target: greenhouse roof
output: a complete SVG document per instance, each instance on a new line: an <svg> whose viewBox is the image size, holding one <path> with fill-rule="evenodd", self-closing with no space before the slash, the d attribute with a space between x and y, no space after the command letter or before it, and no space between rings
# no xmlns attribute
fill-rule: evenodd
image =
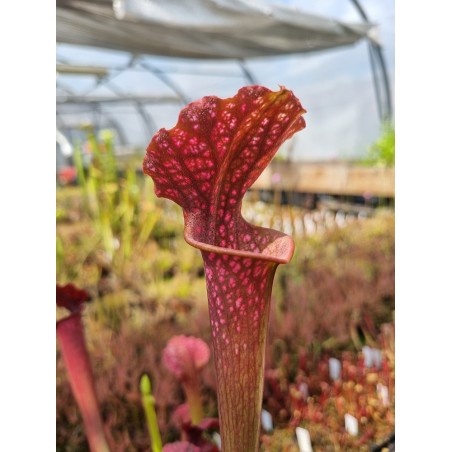
<svg viewBox="0 0 452 452"><path fill-rule="evenodd" d="M364 23L350 24L302 12L298 9L257 0L194 0L188 1L168 0L164 2L153 0L68 0L57 0L56 38L58 42L127 51L136 54L146 54L192 58L223 59L239 59L316 51L352 44L363 38L370 38L375 35L373 25Z"/></svg>
<svg viewBox="0 0 452 452"><path fill-rule="evenodd" d="M127 152L145 147L154 133L161 127L171 127L176 121L181 107L206 95L215 95L225 98L233 95L245 84L260 84L276 90L280 84L288 87L298 96L308 111L308 129L286 143L280 151L297 159L320 159L351 158L362 154L379 133L381 116L379 110L378 96L383 92L381 75L372 77L368 42L377 43L375 22L360 22L353 2L338 2L341 12L325 3L312 1L304 6L312 8L310 13L290 5L288 0L89 0L56 0L57 77L56 114L57 128L71 144L85 140L84 126L90 124L97 130L108 128L116 132L118 147ZM384 0L379 11L391 11L390 0ZM388 42L391 56L392 41L387 39L383 25L382 42ZM380 32L381 14L372 14L378 21ZM336 18L326 18L330 11Z"/></svg>

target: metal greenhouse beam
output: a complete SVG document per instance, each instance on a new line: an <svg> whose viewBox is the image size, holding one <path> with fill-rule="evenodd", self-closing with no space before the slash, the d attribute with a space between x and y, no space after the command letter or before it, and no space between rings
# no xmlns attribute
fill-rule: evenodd
<svg viewBox="0 0 452 452"><path fill-rule="evenodd" d="M96 66L73 65L71 64L57 64L56 69L57 73L63 74L76 75L90 75L98 77L105 77L108 73L108 69L104 67Z"/></svg>
<svg viewBox="0 0 452 452"><path fill-rule="evenodd" d="M56 103L60 105L76 105L102 103L109 104L132 103L140 102L142 104L171 104L180 103L180 98L173 96L140 96L142 95L134 96L125 95L119 96L103 96L69 95L57 96Z"/></svg>
<svg viewBox="0 0 452 452"><path fill-rule="evenodd" d="M372 72L373 73L375 89L376 89L377 103L379 104L380 116L380 120L384 121L387 120L392 120L393 116L390 85L385 62L382 51L382 46L378 43L370 39L368 39ZM380 93L378 86L378 80L375 65L374 57L376 58L376 62L380 67L383 80L383 87L385 98L385 107L383 111L383 108ZM351 0L361 16L366 23L371 23L365 11L359 2L359 0Z"/></svg>
<svg viewBox="0 0 452 452"><path fill-rule="evenodd" d="M239 60L238 63L245 77L250 83L250 84L254 85L258 84L256 79L253 74L246 65L246 64L243 60Z"/></svg>
<svg viewBox="0 0 452 452"><path fill-rule="evenodd" d="M173 81L161 70L142 61L139 64L145 69L147 70L160 80L175 92L179 97L182 104L187 104L191 101L185 94L181 88Z"/></svg>

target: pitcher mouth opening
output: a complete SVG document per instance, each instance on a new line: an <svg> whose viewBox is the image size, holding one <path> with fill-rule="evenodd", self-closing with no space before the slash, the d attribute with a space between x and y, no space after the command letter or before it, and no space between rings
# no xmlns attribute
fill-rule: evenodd
<svg viewBox="0 0 452 452"><path fill-rule="evenodd" d="M190 225L186 224L184 230L184 238L187 243L196 248L204 252L228 255L267 261L277 264L284 264L289 263L293 255L295 246L292 238L286 234L282 233L260 251L249 251L240 249L224 247L197 240L193 237ZM270 229L253 226L264 233ZM274 233L278 231L270 230Z"/></svg>

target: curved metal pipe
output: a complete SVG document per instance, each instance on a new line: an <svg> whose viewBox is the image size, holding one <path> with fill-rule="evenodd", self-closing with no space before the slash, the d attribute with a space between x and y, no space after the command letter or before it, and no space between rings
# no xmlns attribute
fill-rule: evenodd
<svg viewBox="0 0 452 452"><path fill-rule="evenodd" d="M140 60L140 65L151 73L165 84L175 92L177 96L181 99L181 104L189 104L190 100L179 86L165 74L162 70L147 63Z"/></svg>
<svg viewBox="0 0 452 452"><path fill-rule="evenodd" d="M255 85L258 84L256 79L253 74L247 66L243 60L239 60L238 63L245 77L250 83L251 85Z"/></svg>
<svg viewBox="0 0 452 452"><path fill-rule="evenodd" d="M374 54L381 70L383 82L383 86L385 97L385 110L381 114L381 120L392 120L393 116L391 97L391 91L385 62L382 51L382 46L379 44L369 39L368 41L370 46L370 52ZM350 0L354 5L365 22L369 23L370 21L365 11L359 2L359 0ZM375 64L372 62L373 58L371 53L371 65L375 83L378 81L376 71ZM379 89L376 93L377 97L377 102L380 103L379 96Z"/></svg>
<svg viewBox="0 0 452 452"><path fill-rule="evenodd" d="M143 121L145 131L148 135L150 140L153 135L157 129L155 122L152 117L145 109L143 105L139 102L136 103L136 108Z"/></svg>
<svg viewBox="0 0 452 452"><path fill-rule="evenodd" d="M383 112L382 99L380 87L378 82L376 66L375 58L373 48L368 41L369 60L370 59L374 89L376 94L377 102L378 113L380 121L383 121L383 116L384 116Z"/></svg>

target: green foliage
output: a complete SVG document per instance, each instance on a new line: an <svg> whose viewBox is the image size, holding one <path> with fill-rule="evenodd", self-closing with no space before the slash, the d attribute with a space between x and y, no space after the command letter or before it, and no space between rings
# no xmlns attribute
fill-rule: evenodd
<svg viewBox="0 0 452 452"><path fill-rule="evenodd" d="M64 260L64 251L63 244L61 238L57 237L56 238L56 265L57 273L59 273L63 264Z"/></svg>
<svg viewBox="0 0 452 452"><path fill-rule="evenodd" d="M74 161L77 171L77 179L82 192L82 207L95 227L96 235L107 260L111 262L116 255L123 259L128 259L131 255L133 246L142 247L149 238L161 214L161 210L155 203L152 182L147 178L143 180L138 180L135 167L131 164L124 164L120 172L114 149L114 134L108 130L101 131L98 138L91 127L87 127L86 131L88 144L91 151L91 159L88 167L84 169L80 143L76 144L74 151Z"/></svg>
<svg viewBox="0 0 452 452"><path fill-rule="evenodd" d="M367 156L364 160L363 163L370 166L374 166L393 167L395 163L395 132L394 125L390 123L384 123L381 135L377 140L370 148Z"/></svg>
<svg viewBox="0 0 452 452"><path fill-rule="evenodd" d="M149 377L146 373L141 377L140 384L140 389L142 397L142 402L146 416L147 425L152 445L152 452L162 452L162 442L158 425L156 412L155 411L155 400L152 394L151 382Z"/></svg>

